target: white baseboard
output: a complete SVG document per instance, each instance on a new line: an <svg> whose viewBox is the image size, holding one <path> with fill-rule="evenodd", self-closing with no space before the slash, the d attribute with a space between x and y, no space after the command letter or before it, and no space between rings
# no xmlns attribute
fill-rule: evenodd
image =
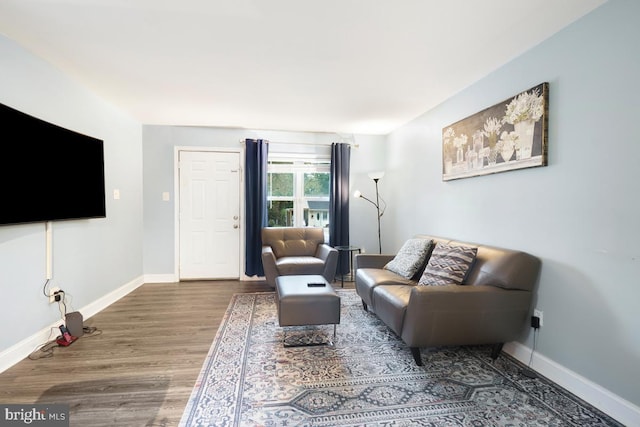
<svg viewBox="0 0 640 427"><path fill-rule="evenodd" d="M179 281L179 278L174 274L149 274L144 276L144 283L175 283Z"/></svg>
<svg viewBox="0 0 640 427"><path fill-rule="evenodd" d="M0 373L3 372L27 357L35 350L44 343L51 339L51 332L52 328L57 328L62 322L58 320L40 331L12 346L0 353ZM140 286L144 283L142 277L139 277L82 308L78 310L82 315L84 320L89 318L118 300Z"/></svg>
<svg viewBox="0 0 640 427"><path fill-rule="evenodd" d="M252 276L248 276L245 274L243 274L241 279L239 280L244 281L264 281L266 280L265 276L255 276L257 275Z"/></svg>
<svg viewBox="0 0 640 427"><path fill-rule="evenodd" d="M145 282L142 276L141 276L106 295L82 308L80 311L85 319L89 318L96 314L105 308L109 306L128 294L139 287Z"/></svg>
<svg viewBox="0 0 640 427"><path fill-rule="evenodd" d="M627 426L640 426L640 407L616 395L608 390L538 353L534 352L533 358L530 367L534 370L605 413ZM518 342L505 343L503 350L508 354L528 366L532 349Z"/></svg>
<svg viewBox="0 0 640 427"><path fill-rule="evenodd" d="M176 275L172 274L153 274L149 275L144 275L144 283L175 283L180 281ZM238 280L243 281L264 281L266 277L262 276L247 276L242 273L242 277Z"/></svg>

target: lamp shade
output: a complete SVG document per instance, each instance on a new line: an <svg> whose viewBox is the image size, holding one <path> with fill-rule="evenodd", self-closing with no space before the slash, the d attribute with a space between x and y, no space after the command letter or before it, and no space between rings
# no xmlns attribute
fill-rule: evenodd
<svg viewBox="0 0 640 427"><path fill-rule="evenodd" d="M362 197L362 193L358 190L356 190L353 195L355 198L359 198Z"/></svg>
<svg viewBox="0 0 640 427"><path fill-rule="evenodd" d="M384 175L384 171L375 171L377 172L372 172L368 173L369 178L374 179L372 180L377 180L381 179Z"/></svg>

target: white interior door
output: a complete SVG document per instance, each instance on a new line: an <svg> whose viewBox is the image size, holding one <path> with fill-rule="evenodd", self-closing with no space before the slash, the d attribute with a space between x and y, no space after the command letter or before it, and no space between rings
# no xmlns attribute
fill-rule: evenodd
<svg viewBox="0 0 640 427"><path fill-rule="evenodd" d="M234 152L179 151L179 279L227 279L239 278L240 260L240 153Z"/></svg>

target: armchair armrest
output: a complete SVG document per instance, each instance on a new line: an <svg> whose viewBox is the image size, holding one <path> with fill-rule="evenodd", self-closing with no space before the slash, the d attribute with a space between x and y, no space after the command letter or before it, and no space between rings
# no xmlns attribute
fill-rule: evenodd
<svg viewBox="0 0 640 427"><path fill-rule="evenodd" d="M272 248L269 246L263 246L262 249L261 256L266 280L268 284L275 288L275 280L278 275L276 264L276 258Z"/></svg>
<svg viewBox="0 0 640 427"><path fill-rule="evenodd" d="M325 263L323 275L327 281L331 283L334 281L337 268L338 258L339 253L336 249L332 247L325 243L318 245L316 253L316 257L322 259Z"/></svg>
<svg viewBox="0 0 640 427"><path fill-rule="evenodd" d="M321 259L326 262L329 257L333 255L335 252L335 256L337 256L338 252L335 248L334 248L325 243L323 243L318 245L315 256Z"/></svg>
<svg viewBox="0 0 640 427"><path fill-rule="evenodd" d="M383 254L356 254L354 257L354 269L356 270L359 268L382 268L390 261L395 257L395 255Z"/></svg>

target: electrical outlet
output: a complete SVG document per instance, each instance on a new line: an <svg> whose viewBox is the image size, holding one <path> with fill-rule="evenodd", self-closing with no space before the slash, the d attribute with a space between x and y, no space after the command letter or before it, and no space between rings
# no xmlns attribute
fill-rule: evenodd
<svg viewBox="0 0 640 427"><path fill-rule="evenodd" d="M56 301L55 297L58 292L60 292L60 288L58 287L54 287L50 289L49 294L49 303L51 304L56 302Z"/></svg>
<svg viewBox="0 0 640 427"><path fill-rule="evenodd" d="M539 326L542 327L543 325L543 311L536 309L534 309L533 317L534 316L539 318Z"/></svg>

